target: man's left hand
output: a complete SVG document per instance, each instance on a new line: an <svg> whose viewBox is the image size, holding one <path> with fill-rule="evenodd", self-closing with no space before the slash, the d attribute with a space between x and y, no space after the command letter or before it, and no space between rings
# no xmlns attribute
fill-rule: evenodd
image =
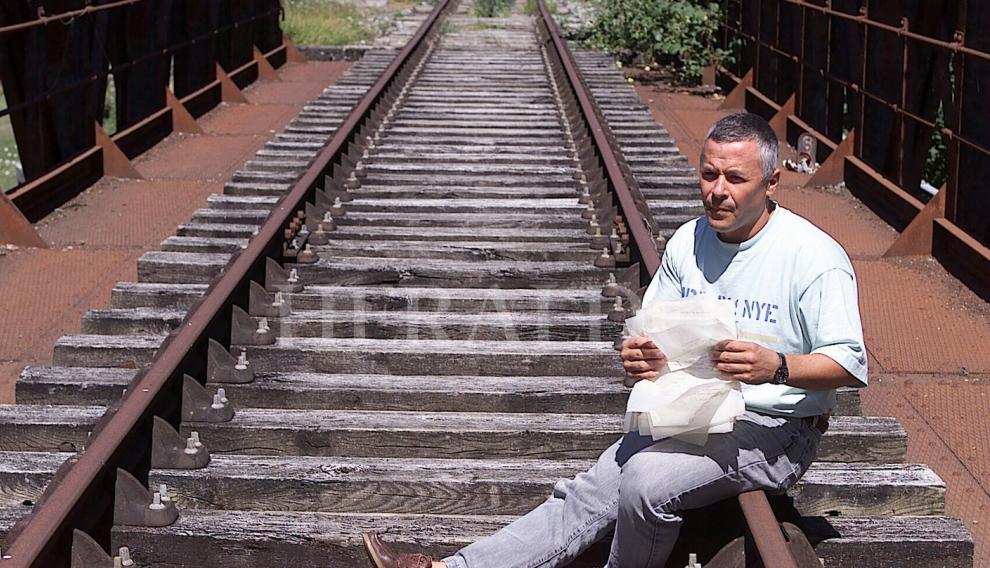
<svg viewBox="0 0 990 568"><path fill-rule="evenodd" d="M735 340L725 340L718 343L712 351L710 357L714 367L723 379L734 380L755 385L771 382L777 369L780 365L780 358L776 352L755 343Z"/></svg>

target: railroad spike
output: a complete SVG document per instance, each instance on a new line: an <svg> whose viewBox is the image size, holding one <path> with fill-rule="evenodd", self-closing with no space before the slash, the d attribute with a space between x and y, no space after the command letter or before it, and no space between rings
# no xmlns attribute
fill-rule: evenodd
<svg viewBox="0 0 990 568"><path fill-rule="evenodd" d="M159 416L154 416L151 467L158 469L201 469L210 463L210 456L205 447L197 447L193 444L194 451L186 451L190 448L188 440L193 438L184 438L173 428L171 424Z"/></svg>
<svg viewBox="0 0 990 568"><path fill-rule="evenodd" d="M135 566L135 562L131 559L129 547L124 546L119 548L118 555L114 559L115 564L118 560L119 561L121 568L127 568Z"/></svg>
<svg viewBox="0 0 990 568"><path fill-rule="evenodd" d="M183 375L182 402L182 421L219 423L231 421L236 413L233 406L217 399L215 395L211 395L198 380L188 375Z"/></svg>
<svg viewBox="0 0 990 568"><path fill-rule="evenodd" d="M297 254L296 258L296 262L300 264L315 264L318 260L318 256L311 248L308 242L304 244L304 245L302 250Z"/></svg>
<svg viewBox="0 0 990 568"><path fill-rule="evenodd" d="M253 382L254 378L253 372L247 360L245 351L241 350L237 359L232 355L217 341L210 339L208 346L207 371L207 383L242 384Z"/></svg>
<svg viewBox="0 0 990 568"><path fill-rule="evenodd" d="M615 296L613 305L607 316L608 321L616 322L619 323L624 322L627 317L627 312L623 304L623 300L622 296Z"/></svg>
<svg viewBox="0 0 990 568"><path fill-rule="evenodd" d="M157 492L153 494L139 481L131 474L122 468L118 468L115 488L114 511L113 521L115 525L151 527L163 527L173 524L179 515L177 508L171 501L167 503L161 502L160 497ZM155 495L159 496L156 500Z"/></svg>
<svg viewBox="0 0 990 568"><path fill-rule="evenodd" d="M290 313L288 302L284 301L285 296L283 292L277 291L273 294L268 292L265 288L256 282L252 281L249 288L249 314L258 317L287 317ZM276 302L276 298L283 298L281 303Z"/></svg>
<svg viewBox="0 0 990 568"><path fill-rule="evenodd" d="M274 344L276 339L275 334L268 326L267 319L263 317L258 320L252 317L240 307L236 305L232 307L231 332L231 345L270 345Z"/></svg>
<svg viewBox="0 0 990 568"><path fill-rule="evenodd" d="M613 268L615 265L615 261L614 257L610 253L607 247L602 249L602 253L596 258L594 262L594 266L601 268Z"/></svg>
<svg viewBox="0 0 990 568"><path fill-rule="evenodd" d="M266 279L265 281L266 289L270 291L295 292L300 292L304 289L302 283L297 280L290 281L291 271L287 271L277 262L274 259L268 258L266 264Z"/></svg>

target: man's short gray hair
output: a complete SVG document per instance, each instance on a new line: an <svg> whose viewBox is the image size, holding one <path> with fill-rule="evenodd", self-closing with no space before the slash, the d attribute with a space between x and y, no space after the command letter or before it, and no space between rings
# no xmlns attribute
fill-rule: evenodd
<svg viewBox="0 0 990 568"><path fill-rule="evenodd" d="M709 140L719 143L728 143L755 140L759 148L761 165L764 183L768 182L777 166L779 156L778 141L776 135L766 121L758 115L746 112L739 112L724 117L717 121L709 130L705 139L705 145Z"/></svg>

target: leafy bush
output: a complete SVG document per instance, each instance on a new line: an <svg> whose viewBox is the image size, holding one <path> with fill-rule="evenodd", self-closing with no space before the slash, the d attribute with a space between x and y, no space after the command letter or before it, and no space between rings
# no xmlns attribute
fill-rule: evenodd
<svg viewBox="0 0 990 568"><path fill-rule="evenodd" d="M511 9L515 0L476 0L474 8L475 15L479 17L497 17L507 15Z"/></svg>
<svg viewBox="0 0 990 568"><path fill-rule="evenodd" d="M689 0L599 0L598 10L592 26L591 40L595 45L611 50L625 50L642 56L648 61L672 66L678 79L685 83L697 84L701 80L703 70L706 66L730 61L731 54L728 50L717 48L716 38L722 13L718 3L705 4Z"/></svg>
<svg viewBox="0 0 990 568"><path fill-rule="evenodd" d="M298 44L337 45L353 44L372 39L375 34L368 28L363 12L354 6L327 0L322 1L312 0L290 0L283 3L285 17L282 26L283 32Z"/></svg>

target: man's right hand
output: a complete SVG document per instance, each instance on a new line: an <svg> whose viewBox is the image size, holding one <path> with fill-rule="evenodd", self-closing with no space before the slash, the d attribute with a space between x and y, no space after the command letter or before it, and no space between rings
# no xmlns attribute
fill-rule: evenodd
<svg viewBox="0 0 990 568"><path fill-rule="evenodd" d="M650 339L643 337L631 337L623 341L620 355L627 378L626 384L631 384L641 380L655 380L660 376L660 372L666 364L666 356Z"/></svg>

